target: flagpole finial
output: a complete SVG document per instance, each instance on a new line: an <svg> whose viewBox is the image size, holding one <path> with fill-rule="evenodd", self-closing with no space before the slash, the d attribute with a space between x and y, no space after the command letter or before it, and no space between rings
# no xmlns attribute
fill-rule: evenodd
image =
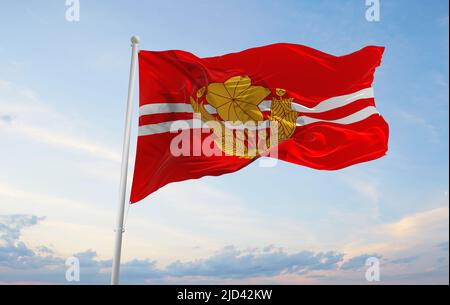
<svg viewBox="0 0 450 305"><path fill-rule="evenodd" d="M131 40L132 44L139 44L140 42L140 38L137 36L132 36Z"/></svg>

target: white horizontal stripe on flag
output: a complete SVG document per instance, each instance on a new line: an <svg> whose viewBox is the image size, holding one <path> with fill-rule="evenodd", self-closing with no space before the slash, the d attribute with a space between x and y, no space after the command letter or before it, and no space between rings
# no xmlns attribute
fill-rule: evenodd
<svg viewBox="0 0 450 305"><path fill-rule="evenodd" d="M193 111L191 104L183 103L155 103L151 104L142 105L139 109L139 116L156 114L171 113L192 113ZM215 108L209 105L205 105L206 110L210 113L216 113Z"/></svg>
<svg viewBox="0 0 450 305"><path fill-rule="evenodd" d="M297 126L302 126L318 122L324 122L340 124L350 124L361 121L369 117L374 114L380 114L374 106L369 106L365 108L350 115L340 119L334 120L326 120L318 119L306 116L299 116L297 119Z"/></svg>
<svg viewBox="0 0 450 305"><path fill-rule="evenodd" d="M151 135L169 132L176 132L180 130L187 130L197 128L209 128L199 119L193 119L189 120L185 120L169 121L161 123L139 126L138 132L138 136L142 136Z"/></svg>
<svg viewBox="0 0 450 305"><path fill-rule="evenodd" d="M374 98L374 93L373 88L367 88L351 94L340 96L334 97L323 101L313 108L309 108L305 106L299 104L294 102L293 100L292 109L298 112L307 113L319 113L331 110L348 105L349 104L361 99Z"/></svg>
<svg viewBox="0 0 450 305"><path fill-rule="evenodd" d="M211 129L199 119L193 119L191 120L184 120L170 121L161 123L145 125L139 127L138 135L142 136L158 134L168 132L176 132L180 130L185 130L199 128ZM335 120L326 120L318 119L307 116L299 116L297 119L297 126L303 126L318 122L325 122L345 125L355 123L366 119L372 115L379 113L374 106L369 106L363 109L343 118ZM244 130L242 129L253 130L260 130L269 128L269 121L264 121L263 123L257 126L243 125L233 125L228 122L224 122L226 126L231 129Z"/></svg>
<svg viewBox="0 0 450 305"><path fill-rule="evenodd" d="M152 103L154 104L149 104L141 106L139 109L139 114L140 116L145 115L157 114L166 113L176 113L193 112L192 106L190 104L182 103Z"/></svg>
<svg viewBox="0 0 450 305"><path fill-rule="evenodd" d="M366 88L354 93L346 95L334 97L323 101L316 106L317 107L309 108L298 103L294 100L292 104L292 110L299 112L306 113L320 113L335 109L341 107L345 106L354 102L361 99L374 98L374 93L373 88ZM270 100L264 100L259 106L260 111L270 111L272 101Z"/></svg>
<svg viewBox="0 0 450 305"><path fill-rule="evenodd" d="M366 88L354 93L346 95L334 97L323 101L313 108L309 108L303 105L296 103L294 99L292 105L292 109L298 112L307 113L319 113L339 108L361 99L374 98L374 93L373 88ZM193 111L191 104L181 103L156 103L144 105L139 108L139 116L166 113L192 113ZM271 107L271 100L264 100L259 105L259 109L262 111L269 111ZM210 113L213 114L217 113L215 108L210 105L205 105L206 110Z"/></svg>

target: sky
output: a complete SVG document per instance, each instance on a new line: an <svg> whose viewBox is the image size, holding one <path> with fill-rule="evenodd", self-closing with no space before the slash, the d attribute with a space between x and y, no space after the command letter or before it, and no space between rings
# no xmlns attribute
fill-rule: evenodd
<svg viewBox="0 0 450 305"><path fill-rule="evenodd" d="M374 86L377 107L390 126L389 154L383 158L334 172L319 171L282 162L271 168L261 168L257 162L236 173L168 185L139 203L127 208L123 248L122 284L375 284L366 280L366 258L375 257L380 263L380 284L449 284L449 32L448 1L380 0L380 21L368 22L365 0L319 1L315 0L277 1L137 1L80 0L80 21L70 22L66 19L67 4L62 0L0 1L0 283L108 284L113 250L122 142L130 61L130 37L139 34L143 50L182 49L202 57L218 55L278 42L303 44L334 55L348 54L368 45L386 46L382 65L376 72ZM80 260L80 282L68 282L66 260L74 256ZM137 129L137 102L135 98L130 163L132 173Z"/></svg>

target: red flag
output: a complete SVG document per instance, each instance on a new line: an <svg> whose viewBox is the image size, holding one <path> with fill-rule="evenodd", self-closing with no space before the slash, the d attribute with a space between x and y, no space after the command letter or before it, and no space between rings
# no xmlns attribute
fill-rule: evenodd
<svg viewBox="0 0 450 305"><path fill-rule="evenodd" d="M215 57L201 58L185 51L141 51L139 55L140 99L139 132L131 197L132 204L139 201L166 184L210 175L215 176L237 171L263 155L321 170L335 170L384 156L388 146L388 126L375 107L372 85L374 71L380 64L384 47L369 46L349 55L337 57L300 45L282 43L250 49L240 52Z"/></svg>

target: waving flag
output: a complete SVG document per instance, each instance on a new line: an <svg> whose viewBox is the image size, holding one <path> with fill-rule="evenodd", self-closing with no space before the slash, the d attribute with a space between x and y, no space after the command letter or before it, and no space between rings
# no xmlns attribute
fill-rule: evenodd
<svg viewBox="0 0 450 305"><path fill-rule="evenodd" d="M375 107L374 92L372 86L374 71L380 64L384 48L372 46L364 48L350 55L336 57L304 46L291 44L275 44L216 57L200 58L185 51L141 51L139 55L140 97L139 132L131 197L131 203L137 202L168 183L198 178L208 175L221 175L239 170L261 156L267 156L321 170L337 170L351 165L376 159L386 154L388 146L388 126Z"/></svg>

